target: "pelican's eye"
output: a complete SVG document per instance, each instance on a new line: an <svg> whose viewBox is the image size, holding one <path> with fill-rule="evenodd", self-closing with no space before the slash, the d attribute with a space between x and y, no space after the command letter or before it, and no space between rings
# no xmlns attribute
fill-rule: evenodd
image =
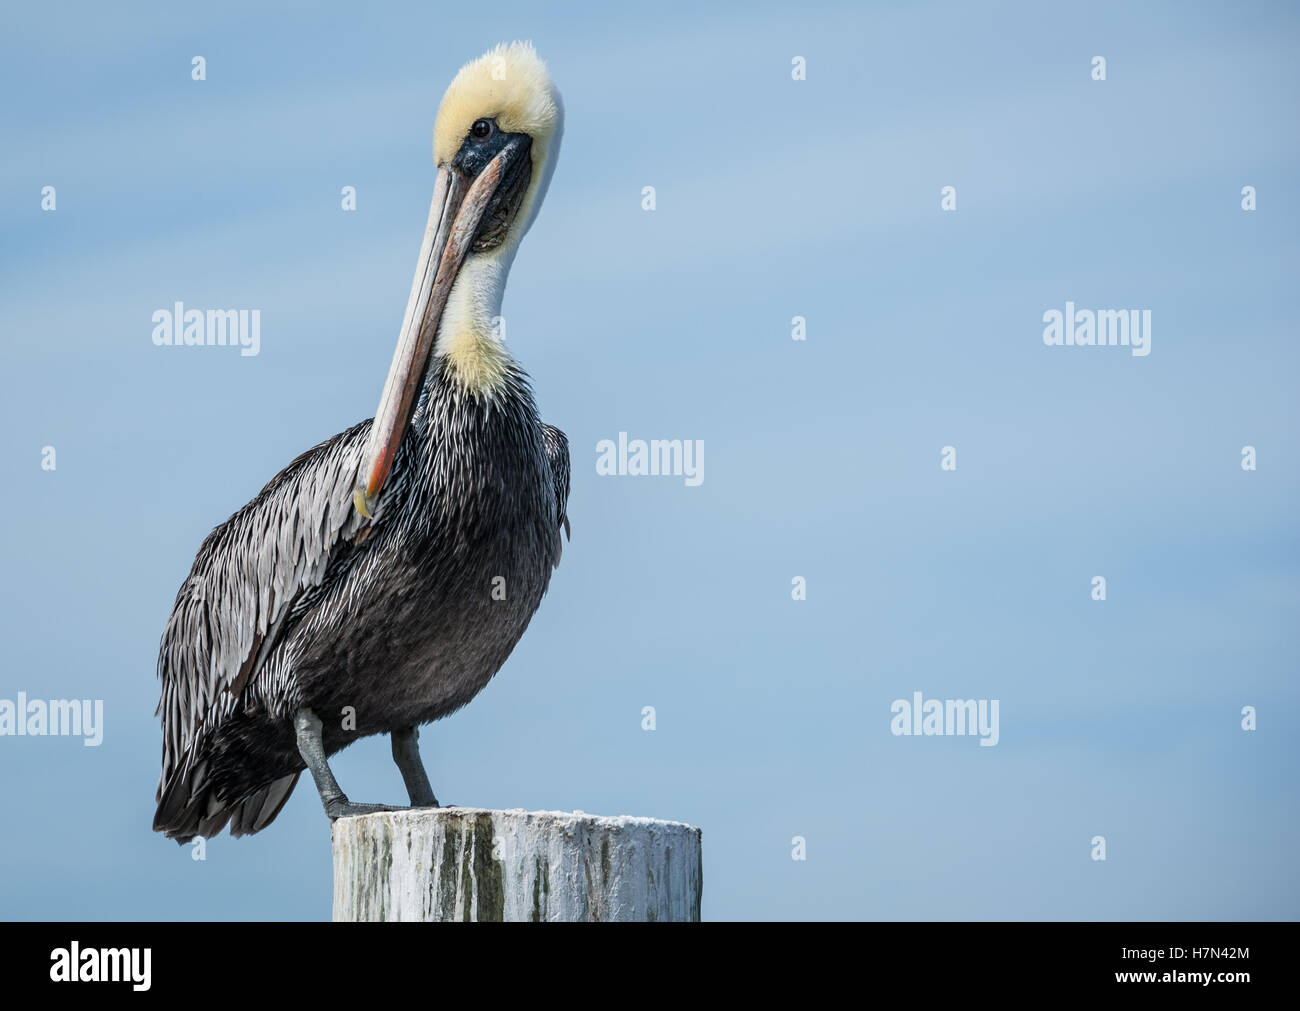
<svg viewBox="0 0 1300 1011"><path fill-rule="evenodd" d="M477 119L473 124L470 132L472 137L477 140L484 140L491 136L494 127L493 122L489 119Z"/></svg>

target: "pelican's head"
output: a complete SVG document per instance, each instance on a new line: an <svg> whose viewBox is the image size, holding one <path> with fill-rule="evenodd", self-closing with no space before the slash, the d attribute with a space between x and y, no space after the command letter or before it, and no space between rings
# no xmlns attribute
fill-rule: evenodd
<svg viewBox="0 0 1300 1011"><path fill-rule="evenodd" d="M469 184L500 163L499 179L479 224L472 252L491 253L506 246L511 252L532 221L549 184L563 129L562 101L544 64L529 42L500 45L461 69L443 96L434 131L434 160L441 178L445 172Z"/></svg>
<svg viewBox="0 0 1300 1011"><path fill-rule="evenodd" d="M414 411L431 355L447 355L450 370L471 394L492 394L502 379L505 355L491 331L493 318L498 316L505 279L519 242L536 215L553 171L562 133L562 103L545 66L529 43L502 44L461 68L442 99L435 124L433 149L436 177L433 200L398 345L372 428L368 452L353 500L359 511L369 516Z"/></svg>

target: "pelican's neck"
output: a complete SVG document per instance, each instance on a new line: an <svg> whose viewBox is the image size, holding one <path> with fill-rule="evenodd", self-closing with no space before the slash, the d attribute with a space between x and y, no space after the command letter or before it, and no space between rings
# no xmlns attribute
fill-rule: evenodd
<svg viewBox="0 0 1300 1011"><path fill-rule="evenodd" d="M504 321L501 315L501 307L512 255L471 255L465 259L448 299L439 327L433 354L446 359L447 375L469 392L479 395L492 395L502 388L511 359L504 345Z"/></svg>

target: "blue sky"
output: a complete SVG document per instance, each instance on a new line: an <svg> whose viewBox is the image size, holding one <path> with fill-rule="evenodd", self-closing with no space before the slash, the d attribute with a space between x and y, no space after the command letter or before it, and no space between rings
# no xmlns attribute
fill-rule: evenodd
<svg viewBox="0 0 1300 1011"><path fill-rule="evenodd" d="M699 12L696 4L290 5L231 4L112 8L82 3L7 10L0 48L0 356L0 440L12 494L3 532L0 697L104 699L104 741L0 736L0 918L328 918L330 909L329 828L308 783L261 836L210 841L204 862L149 831L159 759L155 652L171 603L202 538L301 450L373 413L395 342L432 189L431 134L438 99L458 67L500 40L532 38L565 96L566 135L549 196L515 263L505 304L510 348L532 375L544 418L569 433L574 461L571 542L537 618L503 671L471 706L422 734L436 792L456 804L657 816L704 828L706 918L1295 918L1300 912L1298 796L1296 347L1298 15L1290 4L754 4ZM262 353L154 347L150 314L174 303L262 310ZM1152 310L1153 352L1043 346L1043 312L1077 306ZM1000 700L1000 741L891 735L890 704L913 695ZM706 480L597 476L595 444L618 436L704 440ZM384 739L368 738L334 760L353 799L400 802L403 790ZM789 339L794 315L807 317L808 340ZM357 211L339 209L344 185L357 187ZM1258 470L1241 470L1242 446L1257 447ZM1244 705L1257 707L1258 730L1240 729ZM940 211L940 188L952 185L958 209ZM791 577L807 578L807 600L791 600ZM1107 577L1107 600L1090 599L1093 576ZM957 447L957 470L939 469L945 445ZM1094 835L1107 837L1107 860L1090 859ZM206 58L206 81L190 80L192 56ZM58 209L41 211L41 187L53 185ZM1244 185L1256 187L1258 210L1241 210ZM1091 80L1093 56L1106 56L1107 80Z"/></svg>

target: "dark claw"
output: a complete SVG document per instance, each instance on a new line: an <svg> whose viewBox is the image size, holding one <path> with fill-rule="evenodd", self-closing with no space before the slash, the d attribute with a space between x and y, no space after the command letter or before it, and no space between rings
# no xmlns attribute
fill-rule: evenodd
<svg viewBox="0 0 1300 1011"><path fill-rule="evenodd" d="M383 812L402 810L402 808L379 804L353 803L343 797L326 803L326 812L331 821L339 818Z"/></svg>

